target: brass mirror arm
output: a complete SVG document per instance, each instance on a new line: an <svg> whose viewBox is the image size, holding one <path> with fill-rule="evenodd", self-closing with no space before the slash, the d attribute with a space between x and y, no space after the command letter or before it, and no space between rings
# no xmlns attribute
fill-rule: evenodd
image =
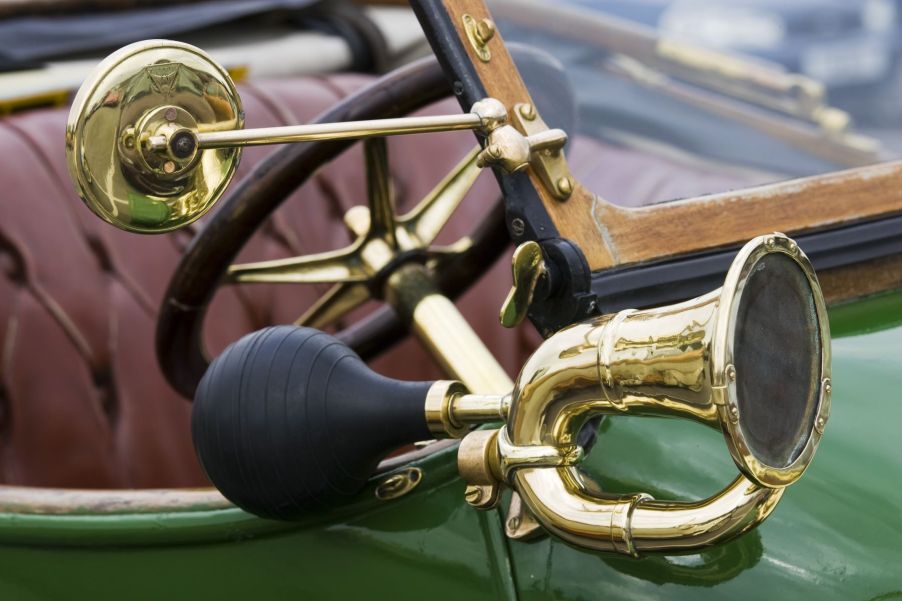
<svg viewBox="0 0 902 601"><path fill-rule="evenodd" d="M507 120L507 111L501 103L490 97L474 104L470 112L457 115L422 116L329 123L320 123L251 129L237 129L221 131L197 131L189 132L194 138L194 149L210 149L331 140L360 139L407 134L465 130L478 130L487 134L502 124ZM136 132L140 138L146 135L146 147L152 151L164 151L177 139L158 130L147 132Z"/></svg>

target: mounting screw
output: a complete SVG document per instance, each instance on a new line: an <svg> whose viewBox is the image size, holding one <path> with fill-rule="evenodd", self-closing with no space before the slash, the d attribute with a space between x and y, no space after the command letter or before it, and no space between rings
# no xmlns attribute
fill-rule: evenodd
<svg viewBox="0 0 902 601"><path fill-rule="evenodd" d="M163 171L167 174L173 174L176 169L176 164L172 161L166 161L163 165Z"/></svg>
<svg viewBox="0 0 902 601"><path fill-rule="evenodd" d="M523 235L525 232L525 222L520 218L514 218L511 222L511 230L514 235L518 237Z"/></svg>
<svg viewBox="0 0 902 601"><path fill-rule="evenodd" d="M736 379L736 371L735 367L731 364L729 365L728 365L725 371L726 377L731 381L735 381Z"/></svg>
<svg viewBox="0 0 902 601"><path fill-rule="evenodd" d="M729 411L730 413L730 417L733 422L737 422L739 418L739 411L738 407L734 405L730 405Z"/></svg>
<svg viewBox="0 0 902 601"><path fill-rule="evenodd" d="M516 531L520 525L520 518L517 516L513 516L509 518L507 525L511 531Z"/></svg>
<svg viewBox="0 0 902 601"><path fill-rule="evenodd" d="M176 120L178 114L175 107L169 107L165 112L164 116L166 120L171 122Z"/></svg>
<svg viewBox="0 0 902 601"><path fill-rule="evenodd" d="M467 486L465 492L465 499L469 504L473 505L478 504L482 500L483 496L483 492L481 487L475 486Z"/></svg>
<svg viewBox="0 0 902 601"><path fill-rule="evenodd" d="M560 194L565 197L569 197L572 193L572 182L570 178L566 176L560 178L557 182L557 187Z"/></svg>
<svg viewBox="0 0 902 601"><path fill-rule="evenodd" d="M520 105L518 110L521 116L525 119L531 121L536 118L536 113L535 109L532 104L528 103Z"/></svg>

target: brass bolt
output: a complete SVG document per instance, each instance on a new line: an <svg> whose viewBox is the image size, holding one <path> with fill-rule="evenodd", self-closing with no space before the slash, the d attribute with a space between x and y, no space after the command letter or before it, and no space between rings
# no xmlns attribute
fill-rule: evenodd
<svg viewBox="0 0 902 601"><path fill-rule="evenodd" d="M773 249L775 242L774 238L768 238L765 242L765 246L769 249Z"/></svg>
<svg viewBox="0 0 902 601"><path fill-rule="evenodd" d="M737 421L739 417L739 412L738 407L734 406L736 405L731 405L730 408L730 414L731 418L733 421Z"/></svg>
<svg viewBox="0 0 902 601"><path fill-rule="evenodd" d="M795 255L798 251L798 247L796 243L791 241L788 248L791 254Z"/></svg>
<svg viewBox="0 0 902 601"><path fill-rule="evenodd" d="M479 43L483 45L487 44L494 36L496 32L496 27L492 20L485 18L480 20L476 26L475 32L475 36Z"/></svg>
<svg viewBox="0 0 902 601"><path fill-rule="evenodd" d="M823 429L825 426L825 420L823 417L819 417L818 419L817 417L816 425L818 429Z"/></svg>
<svg viewBox="0 0 902 601"><path fill-rule="evenodd" d="M520 105L519 110L520 115L525 119L531 121L536 118L536 112L532 104L527 103Z"/></svg>
<svg viewBox="0 0 902 601"><path fill-rule="evenodd" d="M832 386L830 382L829 381L824 384L824 390L825 394L830 395L832 392Z"/></svg>
<svg viewBox="0 0 902 601"><path fill-rule="evenodd" d="M511 516L508 521L508 527L511 531L515 531L519 528L520 524L520 518L516 516Z"/></svg>
<svg viewBox="0 0 902 601"><path fill-rule="evenodd" d="M572 193L572 182L570 178L566 176L560 178L557 182L558 190L562 196L569 197Z"/></svg>
<svg viewBox="0 0 902 601"><path fill-rule="evenodd" d="M727 378L731 381L735 381L736 377L736 370L735 368L732 364L727 366L726 370L726 374Z"/></svg>

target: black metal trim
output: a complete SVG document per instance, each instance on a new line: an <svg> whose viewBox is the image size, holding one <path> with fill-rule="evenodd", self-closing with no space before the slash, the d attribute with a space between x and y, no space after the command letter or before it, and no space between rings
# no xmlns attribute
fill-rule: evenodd
<svg viewBox="0 0 902 601"><path fill-rule="evenodd" d="M696 254L625 268L592 273L592 291L596 296L599 313L605 313L630 308L641 308L672 303L694 297L721 286L725 275L739 248L739 246ZM815 269L819 271L850 265L902 253L902 214L891 217L856 223L832 229L794 236L800 247L810 258Z"/></svg>
<svg viewBox="0 0 902 601"><path fill-rule="evenodd" d="M453 91L464 111L469 111L473 103L486 97L487 93L463 44L452 21L440 0L411 0L410 4L417 17L431 47L450 82ZM541 240L558 237L558 233L531 182L524 173L508 174L496 166L493 170L504 197L506 209L506 223L510 237L516 244L528 240ZM516 60L517 49L507 47Z"/></svg>

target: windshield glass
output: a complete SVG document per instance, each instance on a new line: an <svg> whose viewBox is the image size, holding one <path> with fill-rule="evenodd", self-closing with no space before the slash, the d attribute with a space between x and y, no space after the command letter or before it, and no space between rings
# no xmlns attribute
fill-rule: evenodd
<svg viewBox="0 0 902 601"><path fill-rule="evenodd" d="M898 29L902 26L896 1L862 1L811 0L789 3L766 0L576 0L551 5L534 0L493 0L490 4L505 40L547 50L563 64L573 85L578 105L577 141L570 148L574 169L589 187L616 204L641 205L865 165L897 158L902 152L902 105L897 98L902 86ZM612 171L621 171L641 169L645 183L618 182ZM588 145L594 152L578 151Z"/></svg>

